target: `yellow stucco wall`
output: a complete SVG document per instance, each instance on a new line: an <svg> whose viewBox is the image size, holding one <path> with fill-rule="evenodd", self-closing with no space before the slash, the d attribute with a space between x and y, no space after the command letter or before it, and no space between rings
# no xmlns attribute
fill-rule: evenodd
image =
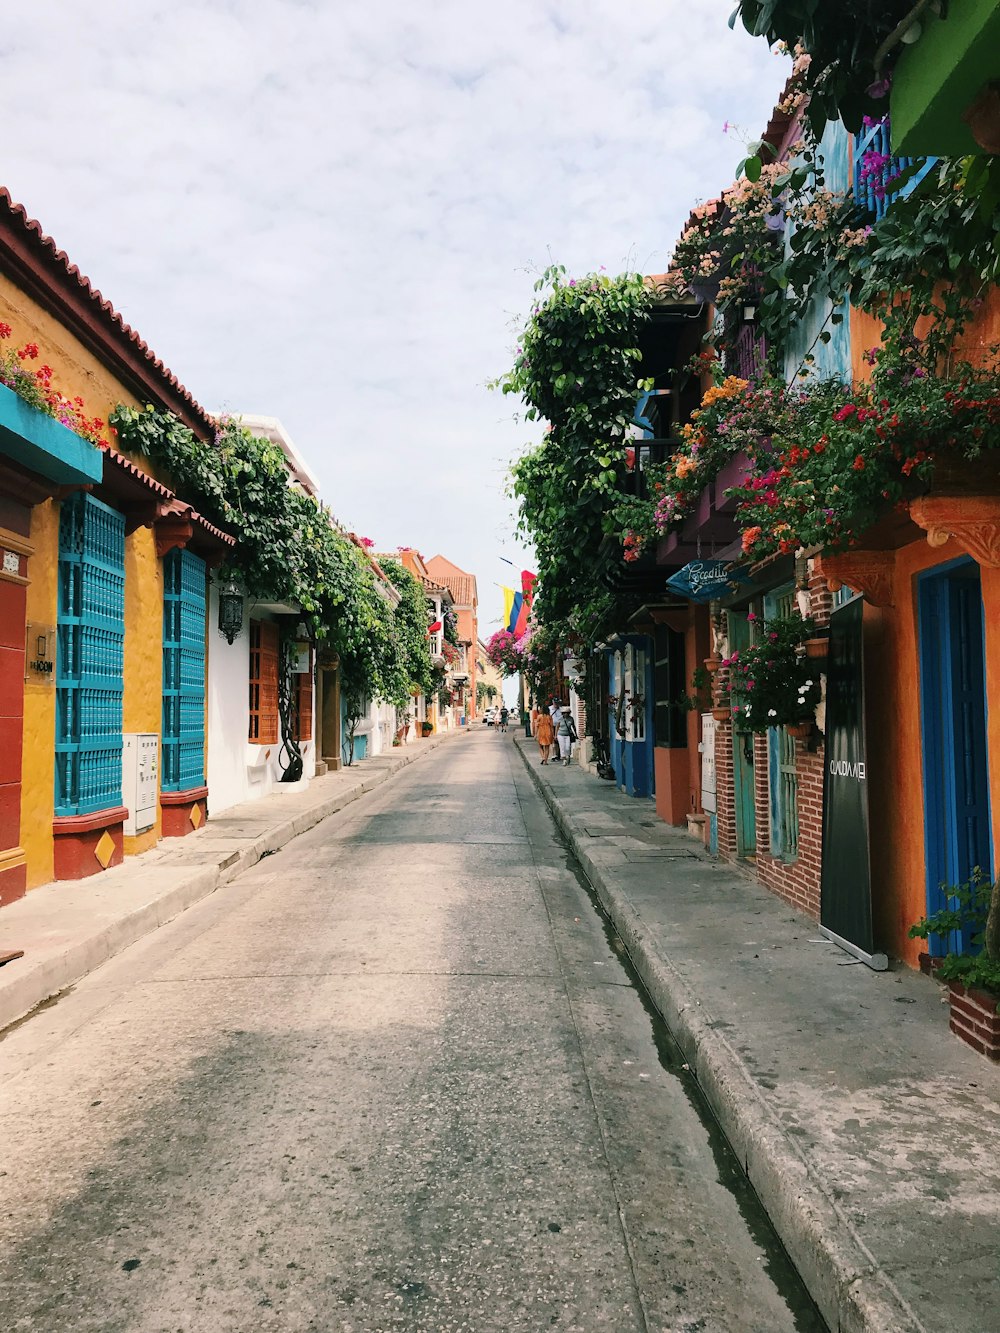
<svg viewBox="0 0 1000 1333"><path fill-rule="evenodd" d="M54 792L55 685L29 681L25 684L21 810L21 842L26 855L28 889L53 879L52 827ZM36 551L30 559L26 614L28 621L49 626L56 625L59 503L47 501L32 510L31 539Z"/></svg>
<svg viewBox="0 0 1000 1333"><path fill-rule="evenodd" d="M142 527L126 539L124 731L161 732L163 565L156 557L153 531ZM40 308L8 278L0 274L0 319L13 327L9 345L19 347L34 341L40 349L37 364L51 365L55 387L70 396L81 396L88 416L105 419L118 402L137 403L100 361L51 315ZM28 889L53 879L52 827L54 794L55 687L28 683L25 688L21 818L21 842L26 851ZM36 549L29 566L27 619L49 625L56 624L59 501L49 501L33 509L31 539ZM125 843L126 854L144 850L159 840L160 826L159 811L155 828ZM144 470L152 472L145 460L135 459Z"/></svg>
<svg viewBox="0 0 1000 1333"><path fill-rule="evenodd" d="M162 564L156 555L154 534L151 529L139 528L127 537L125 552L125 618L123 731L161 733L162 717L162 695L163 573ZM123 839L125 855L141 852L154 845L160 837L161 815L158 806L155 826L136 837Z"/></svg>

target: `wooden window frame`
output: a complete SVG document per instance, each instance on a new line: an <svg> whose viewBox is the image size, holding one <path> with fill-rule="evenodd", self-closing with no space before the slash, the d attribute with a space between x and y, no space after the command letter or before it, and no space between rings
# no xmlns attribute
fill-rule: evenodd
<svg viewBox="0 0 1000 1333"><path fill-rule="evenodd" d="M312 650L310 649L308 672L296 673L295 683L293 727L295 739L301 742L311 741L313 737L312 721L314 690L314 666Z"/></svg>
<svg viewBox="0 0 1000 1333"><path fill-rule="evenodd" d="M249 720L248 739L252 744L271 745L277 744L279 727L278 704L279 629L275 622L250 619L249 675Z"/></svg>

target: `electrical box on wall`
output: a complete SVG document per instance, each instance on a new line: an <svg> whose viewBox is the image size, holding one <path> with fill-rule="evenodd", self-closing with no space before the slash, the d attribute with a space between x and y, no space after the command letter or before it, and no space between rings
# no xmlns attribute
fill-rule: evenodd
<svg viewBox="0 0 1000 1333"><path fill-rule="evenodd" d="M122 799L129 812L124 824L124 836L135 836L155 826L158 786L158 765L159 735L155 733L124 733L123 738L122 783Z"/></svg>

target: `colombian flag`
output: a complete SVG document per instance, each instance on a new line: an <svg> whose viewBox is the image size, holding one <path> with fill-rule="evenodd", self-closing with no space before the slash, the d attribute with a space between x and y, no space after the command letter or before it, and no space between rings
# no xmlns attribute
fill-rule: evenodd
<svg viewBox="0 0 1000 1333"><path fill-rule="evenodd" d="M537 576L529 571L522 571L521 578L522 587L520 593L504 587L506 628L519 639L526 631L531 608L533 586Z"/></svg>

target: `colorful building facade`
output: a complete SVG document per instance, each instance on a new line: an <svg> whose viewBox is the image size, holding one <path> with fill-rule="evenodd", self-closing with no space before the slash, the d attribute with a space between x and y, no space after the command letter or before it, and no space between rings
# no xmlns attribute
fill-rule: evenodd
<svg viewBox="0 0 1000 1333"><path fill-rule="evenodd" d="M0 388L2 505L4 669L0 707L5 735L0 895L7 902L45 881L96 874L168 836L198 827L208 810L205 771L205 677L208 577L234 543L152 475L147 466L115 449L105 423L116 404L150 401L167 407L196 432L209 432L211 420L139 337L5 192L0 192L0 313L8 368L32 375L69 428L5 387Z"/></svg>

